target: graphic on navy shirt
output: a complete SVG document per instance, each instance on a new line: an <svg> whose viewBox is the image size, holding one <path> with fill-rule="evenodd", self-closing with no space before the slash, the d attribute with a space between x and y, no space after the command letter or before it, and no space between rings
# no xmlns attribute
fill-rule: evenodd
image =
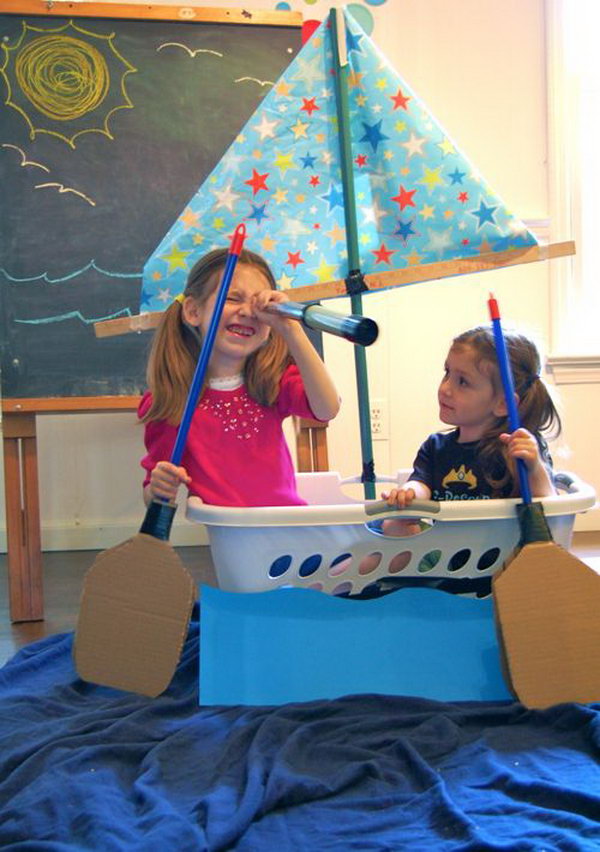
<svg viewBox="0 0 600 852"><path fill-rule="evenodd" d="M448 433L438 433L429 436L420 449L414 464L414 469L411 477L425 483L431 489L432 499L438 501L488 499L492 498L492 489L484 477L479 464L478 456L479 442L458 443L458 431Z"/></svg>

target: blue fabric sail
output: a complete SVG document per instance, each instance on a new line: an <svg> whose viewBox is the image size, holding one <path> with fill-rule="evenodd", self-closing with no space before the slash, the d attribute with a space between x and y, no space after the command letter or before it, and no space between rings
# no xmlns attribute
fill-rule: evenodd
<svg viewBox="0 0 600 852"><path fill-rule="evenodd" d="M334 64L330 27L325 21L307 42L258 107L210 175L203 182L145 265L140 307L142 311L162 310L184 287L187 273L196 260L209 249L226 245L237 223L244 221L248 232L246 247L260 253L270 264L280 289L312 286L348 276L346 237L333 73ZM536 238L491 189L408 84L399 75L349 13L344 11L348 66L348 94L361 271L364 275L536 245Z"/></svg>

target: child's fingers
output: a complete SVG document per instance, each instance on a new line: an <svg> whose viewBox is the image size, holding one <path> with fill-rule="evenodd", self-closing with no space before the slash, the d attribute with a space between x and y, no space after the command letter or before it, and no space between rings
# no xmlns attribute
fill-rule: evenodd
<svg viewBox="0 0 600 852"><path fill-rule="evenodd" d="M185 483L189 483L190 479L185 468L181 466L177 466L169 462L160 462L156 465L155 470L158 475L169 481Z"/></svg>
<svg viewBox="0 0 600 852"><path fill-rule="evenodd" d="M254 297L256 304L265 306L270 302L274 302L279 303L288 301L288 296L284 291L268 289L264 289L256 293Z"/></svg>
<svg viewBox="0 0 600 852"><path fill-rule="evenodd" d="M540 458L537 443L533 440L518 438L513 438L508 445L508 453L510 458L523 460L529 471L533 471L540 462Z"/></svg>
<svg viewBox="0 0 600 852"><path fill-rule="evenodd" d="M159 462L152 471L150 482L153 494L158 497L170 499L174 499L181 484L188 484L191 480L185 468L176 466L169 462Z"/></svg>
<svg viewBox="0 0 600 852"><path fill-rule="evenodd" d="M282 304L288 302L289 300L286 294L280 291L266 290L262 290L254 296L252 306L254 315L259 321L282 334L286 329L296 325L295 321L288 316L270 312L268 308L270 304Z"/></svg>
<svg viewBox="0 0 600 852"><path fill-rule="evenodd" d="M176 470L177 476L181 483L185 484L189 484L191 482L191 478L184 467L177 467Z"/></svg>
<svg viewBox="0 0 600 852"><path fill-rule="evenodd" d="M253 306L254 310L261 312L266 310L269 304L273 303L276 304L283 303L289 301L287 296L283 291L266 290L266 289L258 292L253 298Z"/></svg>
<svg viewBox="0 0 600 852"><path fill-rule="evenodd" d="M415 493L412 488L406 489L401 488L399 489L392 489L389 493L383 492L381 497L386 500L391 507L402 509L408 507L415 497Z"/></svg>

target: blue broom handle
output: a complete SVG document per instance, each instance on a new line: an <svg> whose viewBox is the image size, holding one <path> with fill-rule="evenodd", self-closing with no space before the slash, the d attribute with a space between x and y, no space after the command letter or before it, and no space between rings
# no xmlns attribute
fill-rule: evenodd
<svg viewBox="0 0 600 852"><path fill-rule="evenodd" d="M239 224L235 230L227 257L225 268L208 329L203 341L191 384L183 414L170 460L172 464L179 466L182 459L189 430L199 395L203 385L207 369L229 287L246 235L245 225Z"/></svg>
<svg viewBox="0 0 600 852"><path fill-rule="evenodd" d="M509 428L511 433L520 427L520 420L516 403L513 377L502 328L499 307L491 293L488 302L492 324L498 362L504 393L507 408ZM517 459L517 468L522 499L525 504L530 504L532 500L527 468L523 459Z"/></svg>

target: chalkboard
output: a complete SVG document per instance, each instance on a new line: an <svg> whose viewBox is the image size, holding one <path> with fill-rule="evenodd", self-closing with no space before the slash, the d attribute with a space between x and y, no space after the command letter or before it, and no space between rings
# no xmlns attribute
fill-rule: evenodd
<svg viewBox="0 0 600 852"><path fill-rule="evenodd" d="M85 6L98 10L100 3L53 4L51 14L41 2L39 15L0 12L0 172L3 180L0 195L0 238L1 386L4 399L140 394L151 334L96 339L92 323L101 319L139 313L142 265L246 122L269 87L290 62L300 46L300 27L292 23L277 25L256 23L253 14L237 11L249 23L229 23L232 13L210 9L220 21L194 21L192 6L170 12L188 15L185 20L154 20L144 16L161 7L139 6L140 19L124 19L117 6L109 6L110 16L86 16ZM23 2L16 11L31 11L32 2ZM298 18L291 13L279 13L283 21ZM68 16L56 16L61 6L68 7Z"/></svg>

